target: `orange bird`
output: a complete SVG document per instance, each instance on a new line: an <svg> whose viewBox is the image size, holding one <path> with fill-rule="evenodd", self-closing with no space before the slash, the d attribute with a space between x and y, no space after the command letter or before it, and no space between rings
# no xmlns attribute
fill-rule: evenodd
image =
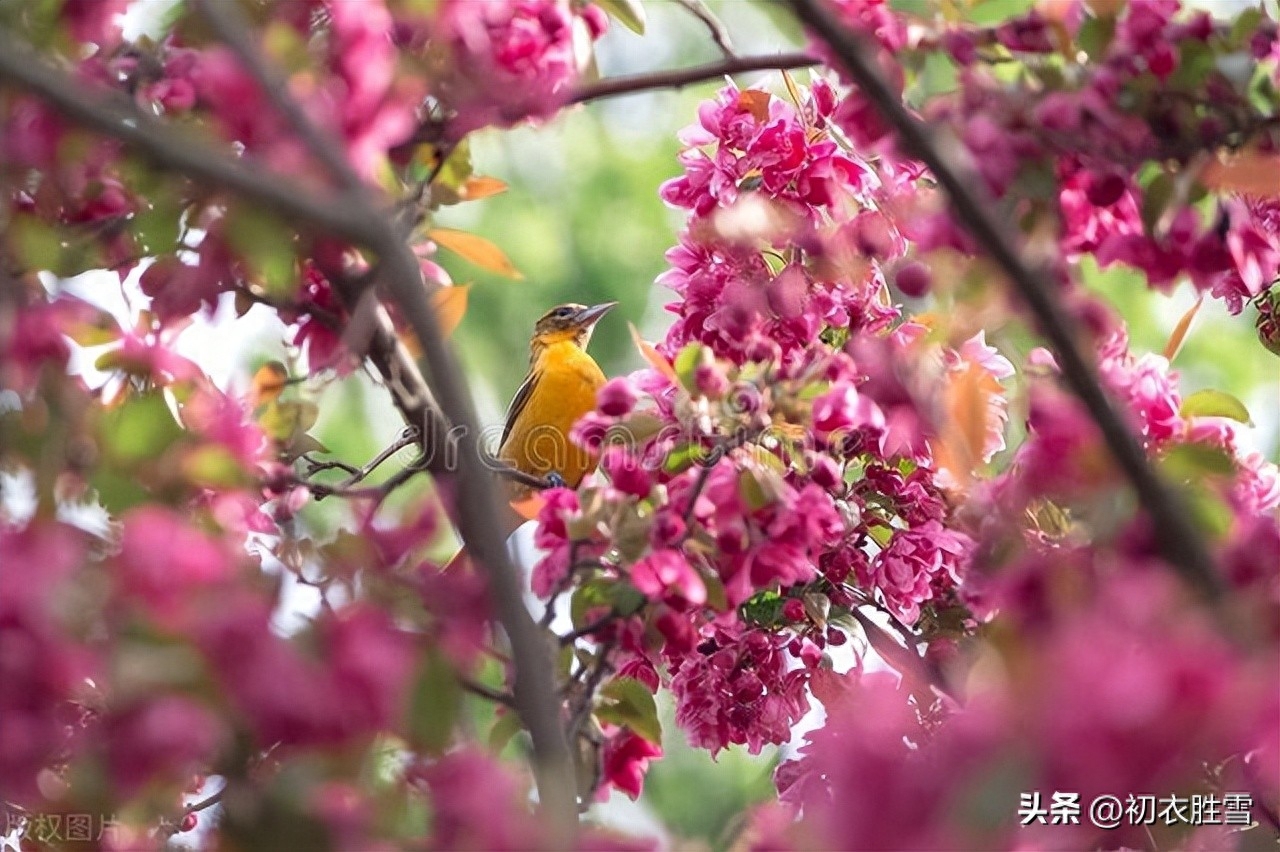
<svg viewBox="0 0 1280 852"><path fill-rule="evenodd" d="M537 321L530 343L529 371L509 408L498 454L499 458L525 473L563 483L573 489L597 466L597 456L576 446L569 438L569 432L578 419L596 407L596 391L607 381L599 366L586 350L596 324L617 302L609 302L589 307L570 303L552 308Z"/></svg>

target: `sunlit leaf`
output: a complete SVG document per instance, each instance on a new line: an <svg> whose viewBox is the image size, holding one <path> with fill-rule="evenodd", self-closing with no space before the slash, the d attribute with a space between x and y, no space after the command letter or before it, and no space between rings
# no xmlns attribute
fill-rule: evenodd
<svg viewBox="0 0 1280 852"><path fill-rule="evenodd" d="M1227 476L1235 472L1235 464L1227 451L1219 447L1203 443L1188 443L1177 445L1169 449L1160 460L1160 466L1164 473L1176 481L1185 482L1195 482L1207 475Z"/></svg>
<svg viewBox="0 0 1280 852"><path fill-rule="evenodd" d="M453 670L446 658L436 651L428 651L416 677L411 700L408 729L411 740L432 755L441 753L450 742L458 714L461 696L461 690Z"/></svg>
<svg viewBox="0 0 1280 852"><path fill-rule="evenodd" d="M284 364L273 360L262 365L255 373L252 380L251 400L254 407L268 403L278 398L288 383L288 373Z"/></svg>
<svg viewBox="0 0 1280 852"><path fill-rule="evenodd" d="M1193 320L1203 304L1204 298L1202 294L1193 305L1181 317L1173 330L1165 347L1162 355L1171 362L1180 350Z"/></svg>
<svg viewBox="0 0 1280 852"><path fill-rule="evenodd" d="M182 462L182 471L186 478L193 484L204 487L219 489L242 487L248 483L248 475L230 450L218 444L206 444L196 448L186 454Z"/></svg>
<svg viewBox="0 0 1280 852"><path fill-rule="evenodd" d="M433 228L427 232L428 238L481 268L514 279L522 279L523 275L514 266L500 248L490 241L477 235L455 229Z"/></svg>
<svg viewBox="0 0 1280 852"><path fill-rule="evenodd" d="M519 716L515 712L507 711L497 717L489 734L489 748L496 753L501 752L506 746L523 728Z"/></svg>
<svg viewBox="0 0 1280 852"><path fill-rule="evenodd" d="M101 435L104 447L112 457L127 464L159 456L183 435L183 431L175 419L162 393L150 392L131 397L115 408L107 411L101 426Z"/></svg>
<svg viewBox="0 0 1280 852"><path fill-rule="evenodd" d="M596 5L636 34L643 35L646 27L646 13L640 0L597 0Z"/></svg>
<svg viewBox="0 0 1280 852"><path fill-rule="evenodd" d="M450 337L462 320L467 310L470 284L446 286L437 288L432 295L432 302L441 334L446 338Z"/></svg>
<svg viewBox="0 0 1280 852"><path fill-rule="evenodd" d="M626 726L639 736L653 743L661 743L661 724L658 718L656 703L653 695L643 683L631 677L616 677L601 689L602 705L597 708L596 715L601 720Z"/></svg>
<svg viewBox="0 0 1280 852"><path fill-rule="evenodd" d="M82 301L77 307L82 309L73 312L71 320L62 326L62 332L80 346L91 347L115 342L119 339L122 331L114 316L107 312Z"/></svg>
<svg viewBox="0 0 1280 852"><path fill-rule="evenodd" d="M672 365L654 346L643 339L634 324L628 323L632 339L637 349L649 364L662 375L669 379L673 384L680 385L680 379Z"/></svg>
<svg viewBox="0 0 1280 852"><path fill-rule="evenodd" d="M286 447L293 443L296 436L306 432L315 422L318 416L318 409L315 404L307 401L287 401L273 400L265 406L258 418L258 424L267 435Z"/></svg>
<svg viewBox="0 0 1280 852"><path fill-rule="evenodd" d="M689 442L678 445L669 452L663 462L663 467L666 472L675 475L688 469L708 456L708 452L701 444Z"/></svg>
<svg viewBox="0 0 1280 852"><path fill-rule="evenodd" d="M683 387L691 393L696 390L696 368L702 361L705 348L701 343L693 342L683 347L676 356L673 366L674 371Z"/></svg>
<svg viewBox="0 0 1280 852"><path fill-rule="evenodd" d="M1216 160L1209 163L1201 173L1200 182L1209 189L1224 192L1242 193L1270 198L1280 197L1280 155L1266 154L1251 149L1242 152L1224 161Z"/></svg>
<svg viewBox="0 0 1280 852"><path fill-rule="evenodd" d="M1251 426L1253 423L1246 407L1240 400L1231 394L1220 390L1205 389L1193 393L1184 399L1179 411L1180 415L1185 418L1198 417L1225 417Z"/></svg>
<svg viewBox="0 0 1280 852"><path fill-rule="evenodd" d="M738 106L751 114L761 125L769 120L769 107L772 96L769 92L757 89L745 89L740 92L738 98Z"/></svg>
<svg viewBox="0 0 1280 852"><path fill-rule="evenodd" d="M473 201L497 195L507 191L508 187L506 183L496 178L485 176L472 176L465 181L458 193L462 200Z"/></svg>

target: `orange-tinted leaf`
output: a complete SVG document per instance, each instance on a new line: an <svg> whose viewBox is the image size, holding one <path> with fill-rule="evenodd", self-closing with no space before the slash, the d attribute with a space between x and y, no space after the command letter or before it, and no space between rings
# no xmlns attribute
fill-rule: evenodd
<svg viewBox="0 0 1280 852"><path fill-rule="evenodd" d="M272 401L279 397L288 382L288 374L284 365L278 361L269 361L261 366L255 374L252 381L251 401L255 407Z"/></svg>
<svg viewBox="0 0 1280 852"><path fill-rule="evenodd" d="M637 328L633 324L627 323L633 340L639 352L652 367L678 387L680 383L678 375L670 362L649 343L642 338Z"/></svg>
<svg viewBox="0 0 1280 852"><path fill-rule="evenodd" d="M468 201L486 198L505 192L508 188L506 183L496 178L485 176L472 176L466 180L459 192L460 198Z"/></svg>
<svg viewBox="0 0 1280 852"><path fill-rule="evenodd" d="M936 448L936 460L939 467L947 470L962 489L972 480L972 472L981 460L986 439L987 421L991 398L1002 391L997 380L976 364L970 364L962 370L952 373L945 395L945 422L942 427L939 444Z"/></svg>
<svg viewBox="0 0 1280 852"><path fill-rule="evenodd" d="M490 241L477 235L454 229L436 228L427 232L428 238L482 268L515 279L522 279L523 275L519 272L499 247Z"/></svg>
<svg viewBox="0 0 1280 852"><path fill-rule="evenodd" d="M1202 306L1204 299L1202 294L1191 308L1187 310L1177 323L1170 336L1163 353L1167 360L1172 361L1180 349L1188 332L1194 318Z"/></svg>
<svg viewBox="0 0 1280 852"><path fill-rule="evenodd" d="M534 492L528 496L520 499L510 501L510 505L518 515L526 520L535 520L542 509L545 505L545 500L540 493Z"/></svg>
<svg viewBox="0 0 1280 852"><path fill-rule="evenodd" d="M432 295L432 301L441 334L446 338L450 336L462 320L467 310L470 284L438 287Z"/></svg>
<svg viewBox="0 0 1280 852"><path fill-rule="evenodd" d="M769 104L772 96L766 91L754 89L747 89L740 92L738 100L738 106L748 111L762 124L769 120Z"/></svg>
<svg viewBox="0 0 1280 852"><path fill-rule="evenodd" d="M1280 156L1260 153L1254 150L1241 153L1225 161L1214 160L1209 163L1200 175L1200 182L1207 188L1212 190L1243 193L1271 198L1280 197Z"/></svg>

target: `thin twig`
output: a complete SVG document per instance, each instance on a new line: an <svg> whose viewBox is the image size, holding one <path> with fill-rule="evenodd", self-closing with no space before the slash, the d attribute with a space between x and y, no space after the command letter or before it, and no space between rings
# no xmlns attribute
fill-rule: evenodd
<svg viewBox="0 0 1280 852"><path fill-rule="evenodd" d="M596 658L596 664L586 682L584 690L578 698L580 702L571 719L568 731L569 742L575 741L593 707L595 694L605 677L613 671L608 659L616 644L616 640L611 640L601 646Z"/></svg>
<svg viewBox="0 0 1280 852"><path fill-rule="evenodd" d="M562 646L572 645L576 640L589 635L612 623L623 616L612 609L608 614L580 628L574 630L560 637L559 641Z"/></svg>
<svg viewBox="0 0 1280 852"><path fill-rule="evenodd" d="M714 42L726 58L737 58L729 35L723 23L707 6L704 0L675 0L676 3L686 9L706 26Z"/></svg>
<svg viewBox="0 0 1280 852"><path fill-rule="evenodd" d="M821 64L819 59L806 53L784 53L774 55L731 58L686 69L639 74L605 79L581 86L569 97L568 104L579 104L601 99L659 89L679 88L696 83L745 72L769 70L792 70Z"/></svg>
<svg viewBox="0 0 1280 852"><path fill-rule="evenodd" d="M462 688L476 695L501 704L513 710L517 709L515 698L511 694L497 690L465 676L459 676L458 681Z"/></svg>
<svg viewBox="0 0 1280 852"><path fill-rule="evenodd" d="M921 160L950 197L958 222L962 223L1004 272L1033 315L1052 346L1066 384L1078 396L1098 426L1112 454L1126 474L1153 523L1155 536L1170 564L1210 602L1216 602L1222 593L1212 558L1182 498L1157 475L1138 441L1117 411L1079 347L1074 323L1060 304L1056 294L1019 251L1015 238L996 214L997 206L988 198L980 179L942 153L933 133L904 107L898 94L889 86L860 38L841 24L819 0L790 0L796 16L830 47L863 93L895 129L905 151Z"/></svg>
<svg viewBox="0 0 1280 852"><path fill-rule="evenodd" d="M374 470L396 453L409 446L418 443L420 439L415 428L407 426L397 439L362 467L355 467L339 461L317 462L304 456L304 460L309 465L308 476L325 469L338 468L348 473L348 478L334 486L341 489L348 488L362 481L372 474Z"/></svg>

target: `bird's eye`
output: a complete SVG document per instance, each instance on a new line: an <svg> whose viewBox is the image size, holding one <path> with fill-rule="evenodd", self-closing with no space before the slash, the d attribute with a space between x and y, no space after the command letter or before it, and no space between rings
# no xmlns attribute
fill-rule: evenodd
<svg viewBox="0 0 1280 852"><path fill-rule="evenodd" d="M572 309L566 306L562 306L554 312L555 317L564 318L569 316L573 313Z"/></svg>

